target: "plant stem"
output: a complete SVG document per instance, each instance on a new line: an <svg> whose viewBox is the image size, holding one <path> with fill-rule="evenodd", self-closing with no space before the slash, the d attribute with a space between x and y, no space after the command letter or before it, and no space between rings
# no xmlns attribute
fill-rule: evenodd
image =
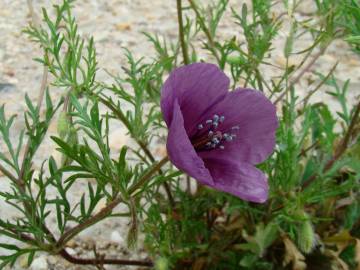
<svg viewBox="0 0 360 270"><path fill-rule="evenodd" d="M26 159L29 153L31 141L31 139L29 138L25 147L24 153L23 156L22 164L19 175L18 180L19 188L24 191L24 187L25 183L23 179L24 178L26 163L27 165ZM47 84L48 72L48 67L44 65L43 70L42 80L40 89L37 101L37 110L40 115L40 111L46 88Z"/></svg>
<svg viewBox="0 0 360 270"><path fill-rule="evenodd" d="M57 242L57 247L62 248L66 243L68 241L76 235L88 227L100 221L106 217L117 205L123 201L122 197L117 197L107 204L108 205L101 210L96 214L64 233ZM164 158L155 165L138 181L130 187L128 191L130 196L140 187L151 178L151 176L155 173L169 160L167 156Z"/></svg>
<svg viewBox="0 0 360 270"><path fill-rule="evenodd" d="M326 163L324 168L323 171L324 172L328 171L333 165L345 152L347 148L351 138L353 136L353 132L356 124L359 120L360 110L360 103L359 101L353 115L348 129L345 135L340 144L335 151L335 153L333 157ZM316 180L317 176L317 174L313 174L308 180L304 182L302 190L309 186L312 182Z"/></svg>
<svg viewBox="0 0 360 270"><path fill-rule="evenodd" d="M6 176L14 183L17 183L17 179L13 174L0 164L0 171Z"/></svg>
<svg viewBox="0 0 360 270"><path fill-rule="evenodd" d="M168 155L161 160L147 172L144 176L140 178L140 180L135 183L129 188L129 192L130 196L140 187L150 179L152 175L156 173L161 167L169 161Z"/></svg>
<svg viewBox="0 0 360 270"><path fill-rule="evenodd" d="M148 261L131 260L117 259L95 258L88 259L82 258L78 258L74 257L68 253L64 248L63 250L61 250L60 254L63 258L72 263L80 265L101 265L105 264L120 265L128 265L139 266L152 267L154 262Z"/></svg>
<svg viewBox="0 0 360 270"><path fill-rule="evenodd" d="M123 113L119 110L110 102L104 98L99 96L98 97L101 103L102 103L111 110L114 114L125 126L130 132L131 135L131 125L128 121ZM140 147L152 163L156 162L154 157L144 142L132 136L135 141ZM163 184L165 191L166 192L171 206L173 207L175 204L173 197L171 193L171 189L169 185L165 182ZM160 168L159 170L159 174L163 174L162 170Z"/></svg>
<svg viewBox="0 0 360 270"><path fill-rule="evenodd" d="M323 55L326 50L327 47L325 45L319 52L315 54L311 60L299 73L294 79L292 79L290 84L287 88L274 102L275 105L283 99L285 95L289 92L294 85L299 82L302 77L306 72L310 70L310 69L316 62L321 55Z"/></svg>
<svg viewBox="0 0 360 270"><path fill-rule="evenodd" d="M188 54L187 45L185 41L185 36L183 23L182 10L182 0L177 0L177 9L178 23L179 35L179 39L182 50L184 64L187 65L189 64L189 58Z"/></svg>
<svg viewBox="0 0 360 270"><path fill-rule="evenodd" d="M219 64L220 64L221 61L219 56L218 56L213 38L209 30L206 25L204 20L199 11L198 8L193 0L188 0L190 6L193 10L194 11L199 22L200 27L203 31L207 38L209 42L209 45L214 56Z"/></svg>

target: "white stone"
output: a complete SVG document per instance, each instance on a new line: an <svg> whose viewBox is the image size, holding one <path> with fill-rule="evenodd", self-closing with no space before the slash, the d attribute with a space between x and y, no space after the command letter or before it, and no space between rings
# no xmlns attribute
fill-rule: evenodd
<svg viewBox="0 0 360 270"><path fill-rule="evenodd" d="M71 248L66 248L66 251L72 256L78 255L77 254L76 250L75 250Z"/></svg>
<svg viewBox="0 0 360 270"><path fill-rule="evenodd" d="M30 269L33 270L47 270L48 268L48 263L45 256L41 256L35 259L34 260L31 265Z"/></svg>
<svg viewBox="0 0 360 270"><path fill-rule="evenodd" d="M125 241L124 239L118 231L114 231L112 232L110 237L112 242L117 244L122 245L126 242Z"/></svg>
<svg viewBox="0 0 360 270"><path fill-rule="evenodd" d="M127 144L128 140L129 137L126 134L126 129L122 128L120 128L111 132L109 136L109 145L111 149L116 150L120 150L123 146Z"/></svg>

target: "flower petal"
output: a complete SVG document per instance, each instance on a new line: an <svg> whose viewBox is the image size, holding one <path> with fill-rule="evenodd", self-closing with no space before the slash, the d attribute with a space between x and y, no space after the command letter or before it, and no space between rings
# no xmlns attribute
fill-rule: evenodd
<svg viewBox="0 0 360 270"><path fill-rule="evenodd" d="M229 85L229 79L216 65L205 63L196 63L178 68L171 72L162 89L161 98L161 109L166 123L169 127L172 119L173 107L174 101L177 99L179 103L183 116L187 133L191 137L192 132L196 132L196 128L203 115L215 104L224 98L228 91Z"/></svg>
<svg viewBox="0 0 360 270"><path fill-rule="evenodd" d="M183 171L203 184L211 184L213 181L208 169L206 169L204 163L201 158L197 154L193 146L190 141L186 132L184 128L184 122L180 107L177 101L175 101L173 106L173 114L171 124L169 130L167 142L167 151L170 159L173 164L179 169Z"/></svg>
<svg viewBox="0 0 360 270"><path fill-rule="evenodd" d="M218 129L229 134L233 133L237 136L231 141L223 143L224 149L215 149L210 152L212 155L220 157L232 157L233 159L254 164L264 161L273 151L275 144L275 133L278 126L278 122L276 114L276 107L259 91L248 89L238 89L228 93L226 97L219 103L214 106L209 114L214 113L225 116L224 122L220 125ZM207 155L207 152L201 152L200 156ZM236 126L239 129L231 129Z"/></svg>
<svg viewBox="0 0 360 270"><path fill-rule="evenodd" d="M214 188L234 195L244 200L253 202L262 203L266 201L268 197L268 185L266 176L259 170L252 165L244 162L240 162L233 160L218 158L206 158L204 161L213 178L214 184L210 185Z"/></svg>

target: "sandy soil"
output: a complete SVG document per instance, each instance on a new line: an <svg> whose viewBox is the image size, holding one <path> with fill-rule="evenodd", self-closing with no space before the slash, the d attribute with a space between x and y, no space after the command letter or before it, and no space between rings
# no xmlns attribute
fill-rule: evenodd
<svg viewBox="0 0 360 270"><path fill-rule="evenodd" d="M156 33L160 36L176 41L177 35L176 6L175 1L156 0L149 1L143 0L79 0L75 5L74 12L79 24L79 29L84 37L94 36L97 50L97 58L101 69L97 76L98 80L111 81L105 70L114 73L119 72L126 61L122 47L128 47L136 57L146 56L149 60L155 51L142 32ZM19 121L15 124L14 139L23 127L22 115L25 107L23 100L25 92L35 101L41 82L42 67L31 59L41 55L41 50L34 44L29 42L21 30L29 24L30 18L26 1L21 0L0 0L0 105L5 104L8 115L19 114ZM101 252L106 250L107 254L127 258L145 258L146 254L140 248L136 251L127 252L124 239L126 235L128 220L109 220L82 233L80 237L69 244L69 252L81 256L91 255L91 246L96 242ZM339 64L336 73L341 85L350 78L350 97L349 102L354 102L359 94L360 80L360 57L350 51L346 43L339 40L334 42L311 70L326 74L338 60ZM32 269L95 269L90 267L84 267L72 266L57 257L40 254L32 265ZM288 23L285 19L280 35L275 40L271 60L275 65L284 66L283 45L289 31ZM244 39L238 26L235 25L229 13L225 17L220 26L219 37L227 38L236 35L240 41ZM119 150L120 146L129 142L124 130L120 125L114 125L110 140L115 151ZM56 155L52 142L47 138L45 143L39 150L34 164L38 170L43 159L48 157L50 153ZM315 86L309 84L318 78L309 71L303 77L297 89L299 95L303 96ZM331 105L335 111L338 106L330 96L325 94L326 87L314 97L313 102L322 101ZM1 218L15 219L18 214L10 208L2 203L0 209ZM310 1L304 1L296 15L298 19L305 19L304 12L308 13L314 8ZM305 34L295 44L295 50L300 50L310 45L311 37ZM38 14L41 6L49 8L54 1L34 0L34 9ZM69 196L75 200L80 196L84 189L85 183L79 183ZM264 67L262 72L270 79L280 72L274 68ZM0 190L10 189L7 180L0 175ZM230 0L230 5L236 9L240 9L243 1ZM53 99L62 95L62 90L51 88ZM23 269L26 259L19 262L13 269ZM291 58L291 64L298 65L301 59L295 56ZM50 127L50 134L56 134L56 122ZM278 14L284 10L274 8L274 14ZM54 220L50 220L49 227L55 228ZM208 56L204 51L201 56L206 60ZM9 241L1 236L0 241ZM110 267L107 269L128 269ZM3 145L0 141L0 150Z"/></svg>

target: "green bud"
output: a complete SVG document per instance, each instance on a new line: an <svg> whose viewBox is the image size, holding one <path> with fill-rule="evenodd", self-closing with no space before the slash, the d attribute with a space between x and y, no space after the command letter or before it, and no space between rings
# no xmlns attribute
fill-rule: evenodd
<svg viewBox="0 0 360 270"><path fill-rule="evenodd" d="M62 111L59 116L57 124L57 131L60 138L64 139L67 134L68 133L70 128L69 121L67 114L67 112L63 111Z"/></svg>
<svg viewBox="0 0 360 270"><path fill-rule="evenodd" d="M296 31L297 29L297 25L295 21L291 26L290 32L288 37L286 39L284 50L284 55L287 59L289 57L293 49L294 40Z"/></svg>
<svg viewBox="0 0 360 270"><path fill-rule="evenodd" d="M303 220L301 224L299 225L297 234L298 246L302 252L303 251L306 254L310 253L313 249L315 247L316 241L315 233L313 227L312 223L307 213L303 212L302 215L304 219Z"/></svg>
<svg viewBox="0 0 360 270"><path fill-rule="evenodd" d="M155 269L158 270L168 270L169 268L169 263L167 258L163 257L159 257L155 262Z"/></svg>
<svg viewBox="0 0 360 270"><path fill-rule="evenodd" d="M226 58L226 62L229 64L236 65L240 65L244 63L244 61L242 57L240 56L230 56L232 55L229 56Z"/></svg>

